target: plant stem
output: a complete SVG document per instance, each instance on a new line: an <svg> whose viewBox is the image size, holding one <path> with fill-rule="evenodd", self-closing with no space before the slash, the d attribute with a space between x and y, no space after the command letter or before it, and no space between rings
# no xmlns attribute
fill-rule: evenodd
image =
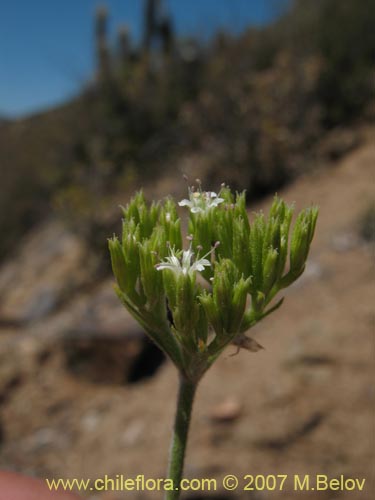
<svg viewBox="0 0 375 500"><path fill-rule="evenodd" d="M174 426L168 473L168 478L173 480L174 490L166 492L165 500L177 500L180 496L179 486L182 478L185 454L188 434L191 415L194 398L197 386L197 383L192 382L180 375L180 382L175 421Z"/></svg>

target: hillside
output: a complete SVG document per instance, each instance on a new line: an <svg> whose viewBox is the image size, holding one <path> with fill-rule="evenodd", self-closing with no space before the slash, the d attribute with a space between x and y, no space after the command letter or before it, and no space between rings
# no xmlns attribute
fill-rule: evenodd
<svg viewBox="0 0 375 500"><path fill-rule="evenodd" d="M193 179L197 176L208 185L228 181L233 188L246 189L251 200L273 192L305 172L340 156L358 144L357 128L373 121L375 112L372 95L375 14L371 0L357 1L322 0L312 3L308 0L295 0L292 9L272 24L263 28L250 28L238 38L222 32L206 46L195 40L177 39L164 53L146 52L137 47L121 62L108 53L104 72L100 47L106 40L98 39L98 78L85 86L75 100L55 109L23 119L0 123L0 164L2 179L2 195L0 201L0 258L12 251L19 238L37 223L54 213L65 220L78 234L83 235L94 254L104 256L103 240L113 232L117 218L113 208L136 189L168 179L177 170Z"/></svg>
<svg viewBox="0 0 375 500"><path fill-rule="evenodd" d="M187 477L221 477L228 473L323 474L366 478L366 488L359 498L371 499L373 446L367 434L373 422L374 398L372 387L372 298L374 291L370 246L361 239L359 232L361 215L373 196L374 130L369 128L364 135L364 144L328 169L304 176L279 193L289 202L295 201L297 209L310 201L320 205L320 219L308 267L304 275L288 293L283 308L254 329L254 336L265 346L265 350L255 354L245 352L233 357L230 348L206 376L199 391L186 470ZM43 225L24 241L21 249L0 273L1 319L0 367L1 423L1 465L45 477L101 477L104 472L111 476L125 472L130 478L142 472L150 477L163 477L166 461L168 436L173 414L173 399L168 396L176 390L176 374L172 365L156 355L134 322L118 303L108 278L90 287L90 263L82 264L86 257L84 243L54 221ZM250 206L250 211L269 206L268 197L260 204ZM109 493L98 498L118 499L122 497ZM249 498L238 493L224 498ZM274 492L271 498L285 498L284 494ZM288 492L288 498L298 498L298 493ZM337 493L337 498L346 498L345 494ZM138 498L155 498L150 494Z"/></svg>

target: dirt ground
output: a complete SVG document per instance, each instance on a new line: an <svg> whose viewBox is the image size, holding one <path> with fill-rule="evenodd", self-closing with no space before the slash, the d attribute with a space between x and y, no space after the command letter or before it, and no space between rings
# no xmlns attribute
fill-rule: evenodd
<svg viewBox="0 0 375 500"><path fill-rule="evenodd" d="M206 375L198 391L192 422L185 474L187 478L216 478L218 491L209 493L186 493L184 498L260 499L373 499L375 462L374 318L373 248L359 237L359 218L374 196L375 145L369 134L368 140L338 162L299 179L279 194L288 202L295 202L297 209L311 203L320 205L320 214L308 266L302 278L286 292L284 306L253 329L252 335L266 348L258 353L241 352L233 357L235 349L230 347ZM16 297L9 302L3 292L0 325L0 467L48 478L88 478L144 475L148 478L163 477L165 473L177 383L176 371L170 362L158 363L152 376L128 378L125 384L115 373L106 379L108 363L99 368L103 345L94 356L97 373L89 375L68 363L63 332L72 331L69 318L75 318L75 327L90 331L90 322L82 323L83 311L94 294L112 297L111 282L107 281L52 313L25 324L4 320L6 307L17 309ZM366 478L364 491L293 491L293 476L326 474L330 478ZM117 304L111 309L103 307L101 321L110 325L116 311L116 322L135 334L126 341L129 353L110 362L112 367L140 354L139 335L133 322ZM283 491L242 491L248 475L288 475ZM161 492L87 493L90 499L161 498ZM222 486L222 480L228 473L239 477L240 487L229 494ZM69 267L63 272L77 279L77 273ZM270 203L268 199L252 209L267 208Z"/></svg>

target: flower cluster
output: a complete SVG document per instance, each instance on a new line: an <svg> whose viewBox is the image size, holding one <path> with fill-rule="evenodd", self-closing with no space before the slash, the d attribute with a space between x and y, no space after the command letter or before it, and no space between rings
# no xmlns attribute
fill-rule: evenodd
<svg viewBox="0 0 375 500"><path fill-rule="evenodd" d="M189 199L184 199L177 204L182 207L186 206L190 208L191 213L204 213L213 208L217 207L220 203L224 202L224 199L219 197L215 192L205 192L201 190L195 191L189 189Z"/></svg>
<svg viewBox="0 0 375 500"><path fill-rule="evenodd" d="M317 207L306 208L299 215L289 238L293 209L276 196L268 216L258 213L250 224L245 205L245 193L234 195L225 185L218 193L189 190L189 200L183 200L178 204L189 208L188 230L190 243L188 249L184 250L180 219L175 202L171 199L148 206L142 193L138 193L123 210L123 229L121 241L115 237L109 241L113 269L117 282L117 294L127 309L138 321L150 336L169 356L187 379L198 380L230 342L253 352L261 346L244 334L248 329L280 306L283 301L274 302L275 295L295 281L303 272L314 232L318 213Z"/></svg>

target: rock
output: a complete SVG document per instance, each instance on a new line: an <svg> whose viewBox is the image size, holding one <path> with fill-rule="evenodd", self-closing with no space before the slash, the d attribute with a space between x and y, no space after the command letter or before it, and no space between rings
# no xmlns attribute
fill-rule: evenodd
<svg viewBox="0 0 375 500"><path fill-rule="evenodd" d="M255 444L262 448L268 448L277 451L282 451L294 444L301 439L313 432L316 428L320 426L326 416L323 412L317 411L302 419L301 417L295 416L293 421L289 422L289 428L277 436L271 437L266 437L255 439Z"/></svg>
<svg viewBox="0 0 375 500"><path fill-rule="evenodd" d="M358 237L353 233L342 233L332 236L332 246L334 250L340 253L349 251L357 247L359 243Z"/></svg>
<svg viewBox="0 0 375 500"><path fill-rule="evenodd" d="M137 420L131 422L127 425L126 429L122 435L120 439L122 444L126 447L130 446L134 446L142 435L145 429L145 425L141 420L137 419Z"/></svg>
<svg viewBox="0 0 375 500"><path fill-rule="evenodd" d="M97 428L100 422L100 415L95 411L91 411L86 414L86 416L85 414L81 420L81 427L84 432L88 432L89 433L94 432Z"/></svg>
<svg viewBox="0 0 375 500"><path fill-rule="evenodd" d="M50 447L61 450L67 447L68 442L68 438L66 434L59 429L53 428L43 427L31 435L25 442L25 447L29 452L34 453L40 452L42 450Z"/></svg>
<svg viewBox="0 0 375 500"><path fill-rule="evenodd" d="M219 423L229 423L234 421L238 419L242 412L242 405L237 399L233 398L228 398L214 407L212 409L209 416L212 421Z"/></svg>
<svg viewBox="0 0 375 500"><path fill-rule="evenodd" d="M36 321L44 317L54 310L57 306L59 302L59 294L57 290L51 286L46 286L46 288L39 290L38 294L26 304L23 313L23 317L22 321L29 322Z"/></svg>
<svg viewBox="0 0 375 500"><path fill-rule="evenodd" d="M98 288L84 298L81 304L73 314L71 324L67 329L68 336L78 338L98 337L121 338L125 335L136 339L143 338L143 332L139 325L127 311L120 302L113 289L113 279L106 281Z"/></svg>
<svg viewBox="0 0 375 500"><path fill-rule="evenodd" d="M12 394L22 383L22 378L21 374L14 374L13 376L9 378L4 380L2 376L0 379L0 406L5 403L6 403L9 398L10 398Z"/></svg>
<svg viewBox="0 0 375 500"><path fill-rule="evenodd" d="M90 263L87 259L87 252L84 243L64 227L61 223L54 221L49 221L33 231L29 236L25 237L18 253L12 256L10 260L0 269L0 317L3 321L21 325L25 323L38 321L54 311L57 307L70 298L72 292L90 279Z"/></svg>
<svg viewBox="0 0 375 500"><path fill-rule="evenodd" d="M15 346L10 340L7 343L4 338L0 344L0 407L8 402L8 401L21 385L25 377L24 372L28 370L24 361L18 345Z"/></svg>
<svg viewBox="0 0 375 500"><path fill-rule="evenodd" d="M67 368L75 375L95 382L113 384L135 383L154 374L165 360L164 354L151 342L138 324L124 308L113 291L112 280L108 280L93 293L87 296L74 314L70 318L70 324L65 326L65 330L61 336L61 341Z"/></svg>
<svg viewBox="0 0 375 500"><path fill-rule="evenodd" d="M126 383L132 365L141 353L143 344L142 339L126 337L122 338L111 338L104 334L85 338L78 336L76 337L72 336L63 341L63 350L67 369L76 376L87 380L93 383L100 383L121 385Z"/></svg>

